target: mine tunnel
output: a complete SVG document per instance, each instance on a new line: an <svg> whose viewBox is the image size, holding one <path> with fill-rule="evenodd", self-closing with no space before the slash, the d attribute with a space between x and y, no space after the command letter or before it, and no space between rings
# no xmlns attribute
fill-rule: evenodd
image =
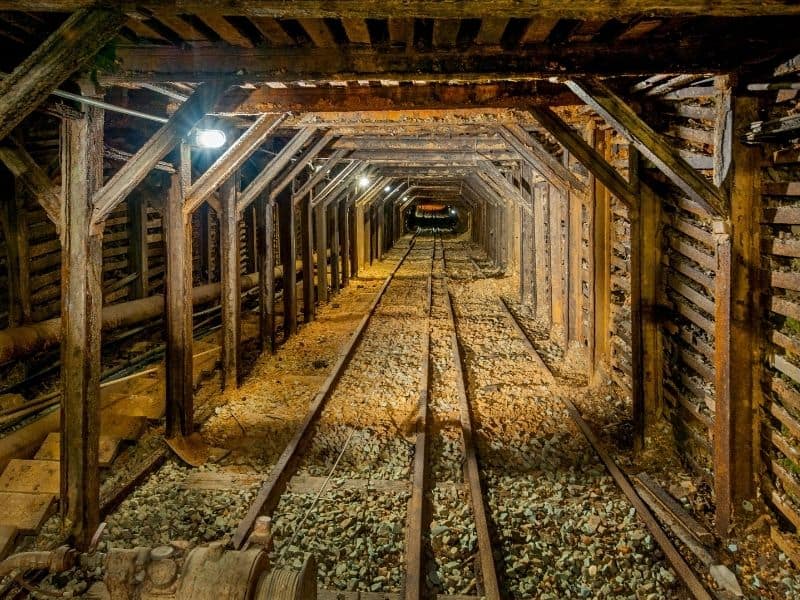
<svg viewBox="0 0 800 600"><path fill-rule="evenodd" d="M800 598L800 4L783 0L557 1L253 0L0 0L0 598L281 600L439 600Z"/></svg>

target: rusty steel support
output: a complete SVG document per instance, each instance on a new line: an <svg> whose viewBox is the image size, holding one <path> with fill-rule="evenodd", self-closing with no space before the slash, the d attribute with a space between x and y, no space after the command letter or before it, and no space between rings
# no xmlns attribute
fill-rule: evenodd
<svg viewBox="0 0 800 600"><path fill-rule="evenodd" d="M238 386L239 374L239 355L241 332L240 314L241 310L240 281L241 274L237 201L237 176L233 175L220 186L220 198L222 209L220 216L221 292L222 322L222 352L221 356L222 372L223 389L234 389ZM294 273L294 268L289 269Z"/></svg>
<svg viewBox="0 0 800 600"><path fill-rule="evenodd" d="M166 260L165 295L166 315L166 437L171 438L180 435L187 436L193 432L193 353L192 292L192 236L191 215L184 212L185 192L191 182L191 161L188 144L182 143L181 148L181 161L179 174L171 175L169 192L163 211Z"/></svg>
<svg viewBox="0 0 800 600"><path fill-rule="evenodd" d="M61 409L60 485L61 510L71 534L80 548L86 548L99 524L99 453L102 296L102 222L97 229L92 227L93 193L102 186L104 112L87 105L85 115L77 119L64 119L62 127L62 182L63 196L61 242L62 246L61 375L62 398Z"/></svg>

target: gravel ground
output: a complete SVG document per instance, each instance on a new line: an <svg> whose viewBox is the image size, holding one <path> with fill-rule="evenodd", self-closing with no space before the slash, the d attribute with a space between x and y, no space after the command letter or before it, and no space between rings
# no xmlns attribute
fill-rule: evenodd
<svg viewBox="0 0 800 600"><path fill-rule="evenodd" d="M422 350L428 327L426 284L431 265L432 241L419 239L387 290L368 326L356 352L326 404L297 475L327 476L335 468L335 478L409 481L414 450L412 433L417 407L419 382L422 375ZM323 491L315 505L316 494L284 493L274 515L275 548L272 557L276 565L289 567L300 564L306 552L314 552L320 566L320 584L327 589L384 592L400 592L404 576L405 529L410 492L355 490L338 490L331 488Z"/></svg>
<svg viewBox="0 0 800 600"><path fill-rule="evenodd" d="M587 442L570 420L561 402L545 384L544 374L539 371L501 309L497 305L497 293L514 294L511 280L455 280L451 284L467 369L468 387L477 435L479 457L501 561L499 567L505 589L515 598L601 597L606 598L685 598L674 574ZM446 254L460 269L468 263L462 257L470 248L449 243ZM564 360L554 352L550 360Z"/></svg>

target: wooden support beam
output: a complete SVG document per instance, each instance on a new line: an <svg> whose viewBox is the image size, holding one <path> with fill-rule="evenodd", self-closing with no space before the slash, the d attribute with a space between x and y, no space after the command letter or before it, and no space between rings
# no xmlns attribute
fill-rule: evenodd
<svg viewBox="0 0 800 600"><path fill-rule="evenodd" d="M0 159L19 181L23 184L45 211L48 217L54 224L59 232L61 225L61 199L59 191L42 168L38 166L22 145L12 138L12 146L0 146Z"/></svg>
<svg viewBox="0 0 800 600"><path fill-rule="evenodd" d="M239 372L239 355L241 332L240 311L241 307L240 278L241 274L237 201L237 185L236 176L232 175L220 188L220 196L222 211L219 217L220 221L221 306L222 310L222 381L224 390L238 388ZM295 271L293 264L290 270Z"/></svg>
<svg viewBox="0 0 800 600"><path fill-rule="evenodd" d="M188 213L192 213L225 181L231 178L245 162L278 126L286 118L286 114L263 114L196 180L188 191L185 208Z"/></svg>
<svg viewBox="0 0 800 600"><path fill-rule="evenodd" d="M760 236L762 147L745 145L736 133L745 130L758 114L757 100L750 98L734 98L732 104L734 133L731 137L731 162L729 178L731 212L729 221L718 223L716 238L717 268L715 278L715 353L714 358L715 378L714 465L716 509L715 522L719 535L726 535L741 502L755 495L757 473L755 467L757 441L753 428L754 411L761 404L763 352L760 297L752 291L760 288Z"/></svg>
<svg viewBox="0 0 800 600"><path fill-rule="evenodd" d="M292 158L312 136L317 130L313 127L305 127L298 132L278 153L239 195L237 210L241 213L270 185L275 177L288 165Z"/></svg>
<svg viewBox="0 0 800 600"><path fill-rule="evenodd" d="M722 1L711 4L704 0L684 0L674 3L666 3L661 0L638 0L621 4L616 0L577 0L567 5L556 0L544 0L534 3L525 3L518 0L497 0L488 6L483 0L464 0L458 3L426 2L413 2L394 0L365 0L333 4L325 0L298 0L288 3L284 0L232 0L210 5L207 0L125 0L118 3L121 10L133 10L139 7L167 15L201 13L223 14L233 16L287 18L359 18L368 19L403 18L428 18L432 19L501 17L512 18L546 17L594 20L638 16L642 14L653 16L726 16L733 17L800 14L800 7L784 0L766 0L759 2L748 0L736 0ZM96 0L29 0L24 8L29 11L45 11L66 12L93 6ZM1 0L0 10L14 10L20 8L14 0Z"/></svg>
<svg viewBox="0 0 800 600"><path fill-rule="evenodd" d="M297 201L313 190L336 166L340 164L342 159L347 155L348 150L337 150L325 161L324 165L317 169L310 178L303 183L293 194L295 201Z"/></svg>
<svg viewBox="0 0 800 600"><path fill-rule="evenodd" d="M273 244L275 229L274 203L268 201L267 194L263 192L256 205L257 225L256 230L258 246L259 296L259 319L260 345L262 351L269 349L271 353L275 353L275 320L274 311L275 289L274 271L275 263L274 248Z"/></svg>
<svg viewBox="0 0 800 600"><path fill-rule="evenodd" d="M351 271L351 255L350 240L351 226L350 219L351 215L349 205L349 199L347 198L339 203L339 220L340 240L342 263L342 270L341 283L342 287L346 287L349 283Z"/></svg>
<svg viewBox="0 0 800 600"><path fill-rule="evenodd" d="M194 408L193 403L193 352L192 291L193 287L192 260L192 233L191 216L185 213L185 192L191 184L191 159L188 144L182 143L181 148L181 159L179 173L171 175L168 195L162 212L165 249L166 365L166 437L189 436L193 431Z"/></svg>
<svg viewBox="0 0 800 600"><path fill-rule="evenodd" d="M303 297L303 305L304 319L306 323L310 322L314 319L315 313L314 257L313 214L311 207L311 197L300 202L301 237L302 251Z"/></svg>
<svg viewBox="0 0 800 600"><path fill-rule="evenodd" d="M712 215L725 216L728 212L725 195L721 191L687 163L663 136L659 135L648 125L620 98L603 83L595 78L586 78L567 82L568 88L602 117L630 142L692 200L700 204Z"/></svg>
<svg viewBox="0 0 800 600"><path fill-rule="evenodd" d="M277 203L278 211L280 243L280 254L283 270L283 279L284 341L297 331L296 269L296 223L294 206L290 194L284 193L279 198Z"/></svg>
<svg viewBox="0 0 800 600"><path fill-rule="evenodd" d="M313 145L306 150L296 161L290 170L271 188L270 197L273 199L301 173L307 166L329 143L334 137L333 133L329 132L324 135Z"/></svg>
<svg viewBox="0 0 800 600"><path fill-rule="evenodd" d="M585 184L579 179L554 156L549 153L546 148L520 126L513 124L507 124L500 128L501 135L508 143L525 160L554 186L561 188L571 188L580 193L585 193Z"/></svg>
<svg viewBox="0 0 800 600"><path fill-rule="evenodd" d="M149 283L148 234L147 223L148 217L147 198L143 195L129 198L127 207L128 211L129 243L128 259L130 272L139 274L130 286L130 295L133 300L149 296ZM171 201L171 196L167 201Z"/></svg>
<svg viewBox="0 0 800 600"><path fill-rule="evenodd" d="M569 316L568 341L584 342L583 329L583 304L584 298L582 286L583 274L583 206L585 195L571 191L566 191L567 210L566 217L568 221L568 285L569 293L568 308ZM564 165L569 169L570 161L570 153L564 152Z"/></svg>
<svg viewBox="0 0 800 600"><path fill-rule="evenodd" d="M328 226L326 216L326 206L319 202L314 209L316 246L317 286L317 298L320 303L328 301L328 283L327 272Z"/></svg>
<svg viewBox="0 0 800 600"><path fill-rule="evenodd" d="M0 80L0 140L6 138L17 125L46 100L50 93L73 73L83 66L104 46L113 39L125 21L125 15L118 11L85 7L76 10L34 51L7 76ZM18 4L10 10L18 10L22 7Z"/></svg>
<svg viewBox="0 0 800 600"><path fill-rule="evenodd" d="M593 269L593 284L592 289L593 303L593 353L590 358L593 377L595 382L601 375L610 355L610 297L611 289L610 274L611 234L611 201L609 191L602 185L603 181L598 175L594 190L592 227ZM607 159L610 154L607 132L597 132L596 151L602 158L603 164L608 164Z"/></svg>
<svg viewBox="0 0 800 600"><path fill-rule="evenodd" d="M102 309L102 234L90 226L93 192L101 186L103 174L102 162L104 115L100 109L89 107L82 119L64 119L62 129L62 184L64 192L63 208L61 286L61 381L62 397L61 406L60 493L61 509L77 547L86 549L99 524L99 460L101 337Z"/></svg>
<svg viewBox="0 0 800 600"><path fill-rule="evenodd" d="M329 238L330 252L331 278L332 294L337 294L340 289L340 247L339 224L339 210L338 203L334 203L331 207L330 216L330 233Z"/></svg>
<svg viewBox="0 0 800 600"><path fill-rule="evenodd" d="M9 302L8 327L14 327L30 321L32 313L30 286L30 259L28 219L20 182L9 173L4 182L7 194L0 213L0 219L6 248L7 288Z"/></svg>
<svg viewBox="0 0 800 600"><path fill-rule="evenodd" d="M179 143L212 108L227 86L223 84L206 84L199 87L195 92L119 171L115 173L95 195L92 223L96 225L104 221L117 205L126 198L135 187L139 185L161 159Z"/></svg>
<svg viewBox="0 0 800 600"><path fill-rule="evenodd" d="M761 57L768 54L768 40L763 36L744 48L734 39L724 41L710 35L684 39L679 46L670 40L648 43L648 52L643 52L636 40L625 43L587 42L556 44L540 43L509 49L498 46L476 46L454 53L450 47L408 53L403 47L388 47L376 53L373 47L322 47L270 48L243 48L196 45L189 47L167 46L117 46L118 70L100 73L97 80L104 85L140 82L152 83L160 81L211 82L222 78L239 82L264 82L310 80L440 80L449 74L461 81L474 82L524 75L533 78L563 77L590 74L646 76L654 72L673 71L688 73L721 73L740 65L747 56Z"/></svg>
<svg viewBox="0 0 800 600"><path fill-rule="evenodd" d="M566 349L566 333L568 326L568 293L566 276L568 267L567 257L565 252L567 244L566 231L567 220L565 200L563 192L552 185L549 191L549 214L550 218L549 227L551 286L552 299L551 304L552 316L551 321L561 346Z"/></svg>
<svg viewBox="0 0 800 600"><path fill-rule="evenodd" d="M577 159L606 187L625 204L632 206L637 200L628 183L597 151L584 141L582 137L551 110L546 108L531 109L532 116L568 151Z"/></svg>

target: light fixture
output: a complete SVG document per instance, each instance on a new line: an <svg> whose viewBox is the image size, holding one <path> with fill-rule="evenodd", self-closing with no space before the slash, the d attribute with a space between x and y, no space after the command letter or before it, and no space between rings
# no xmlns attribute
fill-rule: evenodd
<svg viewBox="0 0 800 600"><path fill-rule="evenodd" d="M359 186L363 188L365 188L370 184L370 180L369 177L365 176L361 176L359 179Z"/></svg>
<svg viewBox="0 0 800 600"><path fill-rule="evenodd" d="M449 211L451 215L455 215L456 214L456 210L454 208L450 208L450 211Z"/></svg>
<svg viewBox="0 0 800 600"><path fill-rule="evenodd" d="M384 193L385 191L387 193L391 191L391 187L388 185L384 187Z"/></svg>
<svg viewBox="0 0 800 600"><path fill-rule="evenodd" d="M227 140L225 132L217 129L200 129L196 131L195 138L195 145L201 148L214 149L224 146Z"/></svg>

